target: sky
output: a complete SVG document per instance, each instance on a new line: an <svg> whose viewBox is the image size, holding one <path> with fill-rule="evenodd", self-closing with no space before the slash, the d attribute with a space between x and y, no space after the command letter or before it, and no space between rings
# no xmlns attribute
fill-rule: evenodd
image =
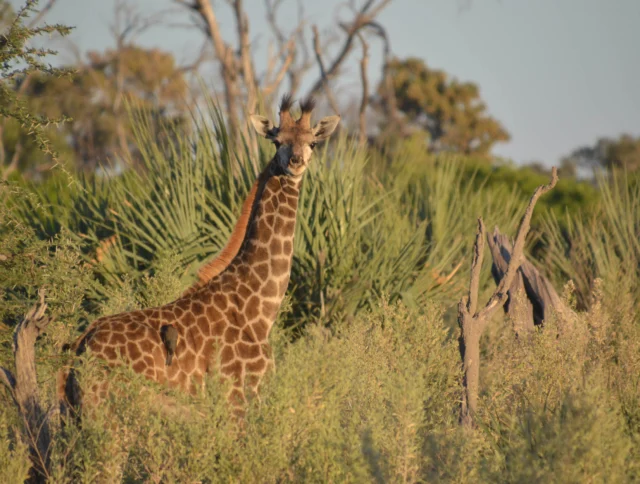
<svg viewBox="0 0 640 484"><path fill-rule="evenodd" d="M600 136L615 137L623 133L640 136L640 0L393 0L377 19L387 28L393 54L401 58L412 56L424 59L429 67L443 70L459 80L476 83L491 115L498 119L511 134L511 141L496 145L494 153L521 163L539 161L547 165L554 164L577 147L594 143ZM108 26L113 22L114 0L59 0L46 18L48 23L59 22L76 27L70 39L82 50L102 50L115 45ZM129 0L140 14L171 8L173 12L169 17L171 24L155 27L139 38L139 44L170 50L181 63L195 58L204 39L199 30L191 26L185 11L169 0ZM336 19L348 20L351 15L344 0L301 0L308 25L317 24L322 34L335 24ZM264 22L264 0L246 0L257 70L264 69L269 35ZM360 53L356 48L346 63L346 79L338 89L343 96L360 96L358 76ZM223 36L229 41L235 41L235 28L230 8L224 0L214 0ZM296 0L284 0L279 17L280 24L287 30L298 24ZM379 78L382 55L381 44L372 39L370 50L370 80L375 84ZM62 59L72 60L71 50L56 42ZM314 69L302 86L308 88L318 74ZM220 87L213 76L207 85ZM14 6L22 4L22 0L11 0ZM365 0L356 0L357 6Z"/></svg>

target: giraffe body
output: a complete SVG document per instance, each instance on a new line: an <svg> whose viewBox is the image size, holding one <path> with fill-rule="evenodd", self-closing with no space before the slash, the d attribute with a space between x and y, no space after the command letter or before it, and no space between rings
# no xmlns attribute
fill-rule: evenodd
<svg viewBox="0 0 640 484"><path fill-rule="evenodd" d="M295 123L289 114L290 100L286 97L280 109L281 126L277 129L265 118L255 116L252 121L259 133L274 141L278 149L274 157L260 176L250 196L254 196L250 216L240 220L236 228L244 231L242 244L231 251L238 251L225 268L216 260L203 269L210 279L202 279L178 299L163 306L113 315L97 319L71 347L79 355L88 348L96 355L113 365L124 359L137 372L153 380L191 392L204 382L205 375L215 369L233 382L230 398L233 404L243 404L245 385L256 391L265 372L273 365L268 338L289 282L292 259L297 207L301 181L316 140L327 138L336 127L339 117L326 118L312 129L308 123L313 104L303 105L303 116ZM74 404L68 382L64 381L63 390L69 403Z"/></svg>

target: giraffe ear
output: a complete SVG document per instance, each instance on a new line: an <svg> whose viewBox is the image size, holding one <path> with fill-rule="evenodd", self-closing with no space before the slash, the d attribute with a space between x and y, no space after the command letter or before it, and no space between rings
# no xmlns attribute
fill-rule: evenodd
<svg viewBox="0 0 640 484"><path fill-rule="evenodd" d="M316 124L312 130L314 136L316 141L321 141L326 139L333 133L340 121L340 116L329 116L322 119Z"/></svg>
<svg viewBox="0 0 640 484"><path fill-rule="evenodd" d="M270 138L273 134L272 131L274 127L273 123L266 117L254 114L249 117L253 126L258 135L266 138Z"/></svg>

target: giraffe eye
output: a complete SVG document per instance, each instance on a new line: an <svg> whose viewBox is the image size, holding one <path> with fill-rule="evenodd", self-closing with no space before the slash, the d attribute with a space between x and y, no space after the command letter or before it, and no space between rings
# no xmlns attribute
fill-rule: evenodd
<svg viewBox="0 0 640 484"><path fill-rule="evenodd" d="M316 144L314 141L313 143L309 143L311 144L309 145L312 150L313 150L316 145Z"/></svg>

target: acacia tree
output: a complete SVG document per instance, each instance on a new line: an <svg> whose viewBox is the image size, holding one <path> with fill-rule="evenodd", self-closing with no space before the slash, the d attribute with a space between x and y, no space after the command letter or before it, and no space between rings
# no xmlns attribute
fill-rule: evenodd
<svg viewBox="0 0 640 484"><path fill-rule="evenodd" d="M412 128L428 132L430 149L435 152L446 151L453 151L471 155L487 156L495 143L509 140L510 136L499 121L488 115L486 106L481 100L478 86L470 82L461 82L451 78L443 71L429 68L421 58L402 59L391 60L387 67L388 75L378 88L378 94L382 97L389 88L388 82L390 80L399 112L403 114L403 123L386 123L387 134L407 135Z"/></svg>

